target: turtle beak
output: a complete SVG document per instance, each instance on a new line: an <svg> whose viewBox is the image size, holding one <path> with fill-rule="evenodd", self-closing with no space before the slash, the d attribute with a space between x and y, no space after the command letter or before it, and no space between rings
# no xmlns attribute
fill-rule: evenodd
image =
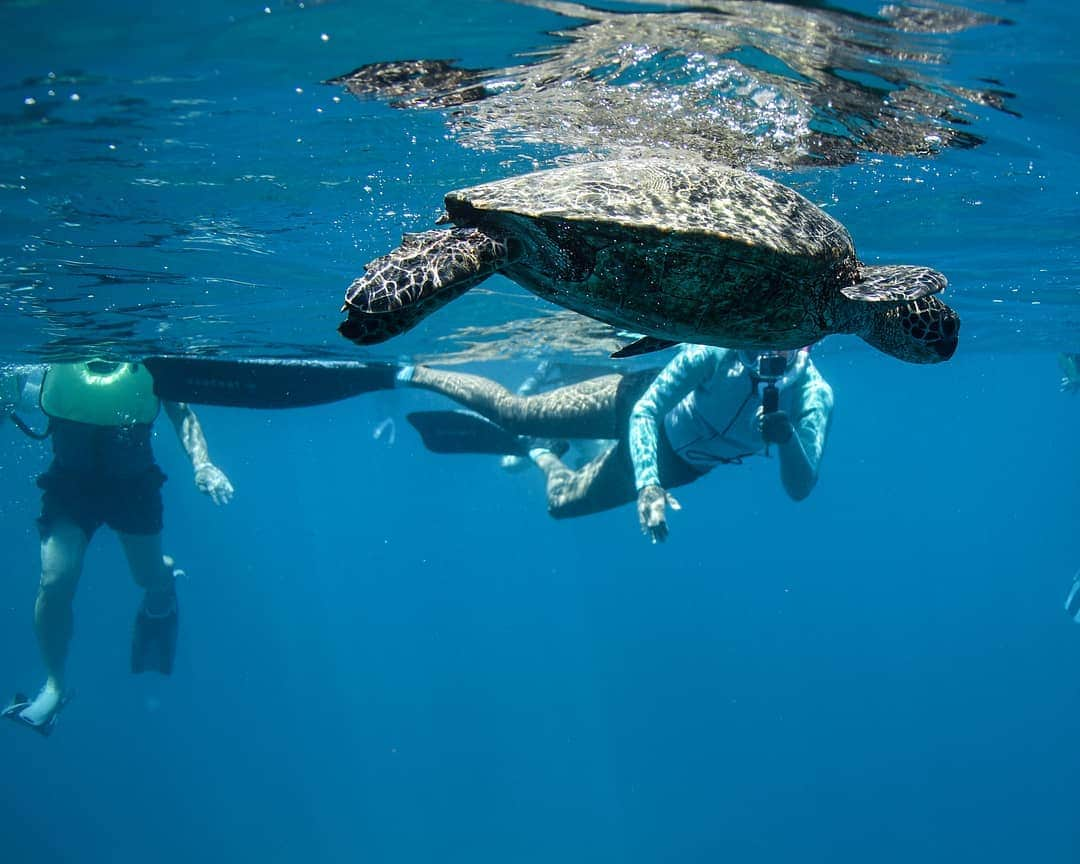
<svg viewBox="0 0 1080 864"><path fill-rule="evenodd" d="M381 325L385 316L366 315L360 312L350 312L349 317L338 325L338 332L347 339L359 345L368 345L380 343L395 335L396 331Z"/></svg>
<svg viewBox="0 0 1080 864"><path fill-rule="evenodd" d="M942 361L950 359L954 354L958 344L958 337L954 334L953 336L944 338L934 343L933 347Z"/></svg>
<svg viewBox="0 0 1080 864"><path fill-rule="evenodd" d="M958 336L960 325L960 317L955 311L941 303L943 309L943 313L937 328L940 338L932 344L942 361L947 360L951 358L955 352L958 345Z"/></svg>

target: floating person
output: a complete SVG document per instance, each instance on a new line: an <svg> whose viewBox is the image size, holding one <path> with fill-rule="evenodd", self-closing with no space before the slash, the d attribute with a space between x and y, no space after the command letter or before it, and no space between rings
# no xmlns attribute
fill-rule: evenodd
<svg viewBox="0 0 1080 864"><path fill-rule="evenodd" d="M415 412L408 417L434 452L495 452L524 454L545 473L549 514L557 518L583 516L636 501L640 529L655 543L668 537L667 508L681 509L668 490L697 480L717 466L736 464L776 446L781 484L793 500L805 499L815 486L829 430L833 403L832 389L813 364L808 349L759 353L687 344L662 370L605 375L523 398L488 378L419 366L404 366L398 374L399 385L442 393L465 407L468 411ZM612 439L616 443L578 470L570 470L553 450L550 441L564 439Z"/></svg>
<svg viewBox="0 0 1080 864"><path fill-rule="evenodd" d="M388 416L379 422L374 428L372 434L372 439L376 441L382 441L388 447L394 446L396 439L396 427L394 419Z"/></svg>
<svg viewBox="0 0 1080 864"><path fill-rule="evenodd" d="M1073 578L1073 583L1067 595L1064 606L1067 613L1075 622L1080 623L1080 571L1078 571Z"/></svg>
<svg viewBox="0 0 1080 864"><path fill-rule="evenodd" d="M498 271L544 299L645 336L613 356L631 356L685 342L754 350L793 350L832 333L856 334L879 350L911 363L934 363L950 359L957 346L960 317L935 296L948 282L934 269L911 266L867 266L858 261L849 233L841 224L795 191L764 177L691 158L597 161L532 173L446 194L446 219L457 227L405 235L402 246L371 262L347 290L340 333L358 344L374 344L409 330L427 316Z"/></svg>
<svg viewBox="0 0 1080 864"><path fill-rule="evenodd" d="M131 654L131 672L156 671L166 675L172 672L178 624L174 561L162 552L162 485L166 477L155 461L151 446L152 425L163 407L192 465L196 487L216 504L226 504L235 493L230 480L211 460L199 419L187 404L162 400L155 394L153 379L144 364L95 360L76 363L55 363L46 367L40 382L39 406L48 418L47 436L51 439L53 460L36 482L42 490L42 508L38 522L41 540L41 573L33 620L48 679L34 699L18 694L2 715L46 735L50 733L66 700L65 664L73 626L72 602L89 542L100 525L108 525L117 533L133 576L144 593L135 618Z"/></svg>
<svg viewBox="0 0 1080 864"><path fill-rule="evenodd" d="M1074 353L1061 353L1058 357L1058 362L1063 374L1060 383L1061 392L1075 393L1080 392L1080 354Z"/></svg>

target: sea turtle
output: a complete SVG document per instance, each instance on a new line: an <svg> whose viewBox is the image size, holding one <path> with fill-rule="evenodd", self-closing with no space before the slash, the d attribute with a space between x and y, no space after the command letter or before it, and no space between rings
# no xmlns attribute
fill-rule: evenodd
<svg viewBox="0 0 1080 864"><path fill-rule="evenodd" d="M444 219L458 227L405 235L400 247L369 263L347 291L340 333L359 344L374 344L404 331L497 271L544 299L646 337L616 353L623 357L686 342L738 348L789 349L807 345L831 333L855 333L879 350L910 362L927 363L950 359L957 345L959 316L933 295L947 286L944 275L923 266L865 266L858 261L850 235L840 223L785 185L754 174L689 158L651 158L590 162L536 172L448 193Z"/></svg>

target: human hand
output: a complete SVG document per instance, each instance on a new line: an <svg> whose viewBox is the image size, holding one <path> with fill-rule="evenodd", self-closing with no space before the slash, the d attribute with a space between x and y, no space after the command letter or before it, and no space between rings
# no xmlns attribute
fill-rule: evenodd
<svg viewBox="0 0 1080 864"><path fill-rule="evenodd" d="M786 443L791 439L794 430L792 422L785 411L776 411L760 415L759 426L763 441L767 444L774 444L781 445Z"/></svg>
<svg viewBox="0 0 1080 864"><path fill-rule="evenodd" d="M673 510L680 510L681 506L677 500L658 485L649 485L640 490L638 497L638 514L642 533L649 535L654 544L665 540L668 534L668 530L666 522L666 506L670 505Z"/></svg>
<svg viewBox="0 0 1080 864"><path fill-rule="evenodd" d="M1080 379L1076 379L1066 376L1061 378L1060 387L1061 392L1066 393L1075 393L1080 392Z"/></svg>
<svg viewBox="0 0 1080 864"><path fill-rule="evenodd" d="M225 474L213 464L207 462L199 465L195 471L195 482L198 490L209 496L216 505L228 503L234 494L234 488Z"/></svg>

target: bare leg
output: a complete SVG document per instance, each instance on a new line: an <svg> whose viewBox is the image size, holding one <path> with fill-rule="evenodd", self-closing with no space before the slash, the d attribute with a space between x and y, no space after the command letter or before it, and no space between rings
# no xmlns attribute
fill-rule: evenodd
<svg viewBox="0 0 1080 864"><path fill-rule="evenodd" d="M73 599L82 567L88 540L82 529L70 521L59 519L51 527L50 534L41 542L41 575L35 607L35 629L42 657L48 676L45 685L31 704L20 713L23 718L36 725L46 722L58 708L64 695L64 669L73 627Z"/></svg>
<svg viewBox="0 0 1080 864"><path fill-rule="evenodd" d="M162 554L161 534L143 535L117 532L135 581L145 592L141 608L153 616L164 616L174 613L176 605L173 559Z"/></svg>
<svg viewBox="0 0 1080 864"><path fill-rule="evenodd" d="M636 492L631 464L624 444L620 443L611 447L605 452L576 471L567 468L562 461L549 450L539 449L530 452L530 456L547 476L547 499L549 514L556 518L565 518L586 515L609 509L635 500Z"/></svg>
<svg viewBox="0 0 1080 864"><path fill-rule="evenodd" d="M620 419L616 414L618 388L623 376L615 374L602 376L533 396L519 396L494 381L480 376L416 366L408 385L440 393L494 421L513 434L543 437L600 439L621 437L625 430L620 429Z"/></svg>
<svg viewBox="0 0 1080 864"><path fill-rule="evenodd" d="M162 554L161 534L133 534L117 532L135 582L149 594L173 591L172 561Z"/></svg>

